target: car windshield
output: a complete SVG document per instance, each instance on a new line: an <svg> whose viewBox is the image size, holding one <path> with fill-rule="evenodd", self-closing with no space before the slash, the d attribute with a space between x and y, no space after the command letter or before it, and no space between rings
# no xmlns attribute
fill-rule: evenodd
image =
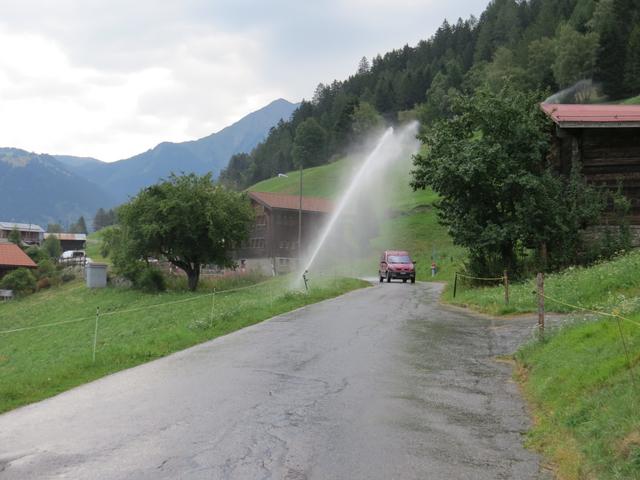
<svg viewBox="0 0 640 480"><path fill-rule="evenodd" d="M411 263L411 259L407 256L406 255L402 255L400 256L389 256L388 258L388 262L391 263Z"/></svg>

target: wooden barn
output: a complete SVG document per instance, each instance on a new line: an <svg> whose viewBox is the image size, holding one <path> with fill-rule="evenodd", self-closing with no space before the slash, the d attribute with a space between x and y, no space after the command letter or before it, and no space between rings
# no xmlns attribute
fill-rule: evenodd
<svg viewBox="0 0 640 480"><path fill-rule="evenodd" d="M613 189L621 185L624 193L631 203L630 221L635 242L640 244L640 105L612 105L542 104L542 109L556 124L552 154L554 163L557 169L564 174L569 174L573 161L577 161L581 164L583 173L589 183Z"/></svg>
<svg viewBox="0 0 640 480"><path fill-rule="evenodd" d="M62 251L77 250L84 250L86 247L86 234L68 233L45 233L44 236L45 239L50 236L54 236L58 238L60 242Z"/></svg>
<svg viewBox="0 0 640 480"><path fill-rule="evenodd" d="M255 221L248 239L235 253L235 257L241 268L247 270L261 270L265 273L286 273L296 268L301 250L298 245L298 238L300 199L299 195L289 195L276 193L254 192L249 192L249 197L255 213ZM333 209L333 203L325 199L302 196L302 251L310 247L312 242L316 239L329 214Z"/></svg>

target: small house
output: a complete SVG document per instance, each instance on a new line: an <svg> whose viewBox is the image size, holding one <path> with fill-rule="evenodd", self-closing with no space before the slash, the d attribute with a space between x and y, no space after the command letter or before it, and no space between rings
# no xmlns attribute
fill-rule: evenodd
<svg viewBox="0 0 640 480"><path fill-rule="evenodd" d="M37 268L36 263L18 246L12 243L6 242L8 243L0 243L0 279L5 276L9 272L19 268L24 268L33 269Z"/></svg>
<svg viewBox="0 0 640 480"><path fill-rule="evenodd" d="M86 246L86 234L70 233L45 233L44 236L45 239L51 236L54 236L58 238L60 242L62 251L72 251L85 250Z"/></svg>
<svg viewBox="0 0 640 480"><path fill-rule="evenodd" d="M0 222L0 243L7 242L10 235L13 230L18 230L22 243L26 245L40 245L44 239L44 230L39 225L31 224L8 222Z"/></svg>
<svg viewBox="0 0 640 480"><path fill-rule="evenodd" d="M630 221L634 242L640 245L640 105L622 105L600 104L596 105L574 104L542 104L541 109L555 122L555 128L551 160L556 169L567 176L574 161L579 163L588 183L610 189L617 189L621 185L623 193L631 202Z"/></svg>
<svg viewBox="0 0 640 480"><path fill-rule="evenodd" d="M334 207L332 202L323 198L262 192L249 192L249 198L255 213L255 219L248 239L235 252L235 257L241 268L248 270L261 270L265 273L285 273L293 270L297 267L299 259L317 238ZM302 217L301 232L301 247L298 243L300 216Z"/></svg>

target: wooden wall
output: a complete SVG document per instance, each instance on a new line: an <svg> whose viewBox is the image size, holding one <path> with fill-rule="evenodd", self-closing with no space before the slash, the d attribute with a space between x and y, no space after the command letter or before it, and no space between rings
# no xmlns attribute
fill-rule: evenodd
<svg viewBox="0 0 640 480"><path fill-rule="evenodd" d="M558 128L556 139L552 153L556 167L564 174L569 175L573 159L579 160L588 183L616 190L621 183L625 195L631 202L632 208L630 220L632 224L640 225L640 128L602 128L562 129Z"/></svg>

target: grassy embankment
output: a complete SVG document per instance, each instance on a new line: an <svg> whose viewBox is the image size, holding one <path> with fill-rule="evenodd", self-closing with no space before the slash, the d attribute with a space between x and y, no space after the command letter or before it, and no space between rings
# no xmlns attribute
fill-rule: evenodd
<svg viewBox="0 0 640 480"><path fill-rule="evenodd" d="M624 347L621 342L617 324L613 319L603 319L575 323L555 332L548 332L546 341L532 343L521 349L516 356L524 391L533 408L536 422L528 441L530 446L542 452L553 463L560 478L568 479L591 478L640 478L640 392L633 393ZM406 186L399 185L398 194L390 200L391 211L382 226L382 233L367 246L375 251L390 248L409 249L420 261L419 278L427 280L431 254L434 249L450 261L439 262L444 268L437 279L450 281L463 256L462 250L454 248L444 229L438 224L432 203L437 199L432 192L413 192ZM545 283L546 294L570 304L607 312L616 311L640 323L640 251L588 268L573 268L547 277ZM500 315L535 311L534 280L511 285L511 303L505 307L503 287L471 288L461 284L455 301L450 288L445 294L445 300L481 311ZM305 194L333 198L337 195L340 176L346 167L346 160L304 171ZM255 185L252 190L298 194L298 176L293 171L288 178L275 178ZM632 360L636 367L636 376L640 377L637 366L640 361L640 327L624 321L622 327ZM547 310L557 312L572 312L573 308L547 301ZM376 259L371 259L374 272Z"/></svg>
<svg viewBox="0 0 640 480"><path fill-rule="evenodd" d="M633 97L626 100L621 103L631 105L636 105L640 104L640 94L639 96Z"/></svg>
<svg viewBox="0 0 640 480"><path fill-rule="evenodd" d="M46 398L73 387L117 371L137 365L259 322L270 317L365 286L364 282L347 278L315 279L308 295L290 290L287 277L278 277L240 291L225 293L220 291L241 286L249 280L235 279L203 282L199 292L176 291L159 294L146 294L127 288L110 287L105 289L87 290L80 280L13 301L0 304L0 331L36 327L47 324L84 319L77 322L4 334L0 333L0 412ZM97 339L96 362L92 360L96 307L101 311ZM218 291L212 304L213 287Z"/></svg>
<svg viewBox="0 0 640 480"><path fill-rule="evenodd" d="M436 281L448 280L464 259L464 250L453 245L444 227L438 224L434 204L437 197L432 191L423 191L413 192L408 184L409 178L405 175L399 175L392 179L394 185L388 198L388 208L378 237L370 239L369 244L362 246L364 260L354 263L353 268L357 274L375 276L377 271L379 255L384 250L390 249L407 250L417 262L417 279L422 280L432 280L430 270L432 258L436 260L439 270ZM323 197L336 200L342 191L342 180L350 167L348 158L330 164L303 170L303 195ZM272 192L291 194L299 194L299 172L289 172L287 177L277 177L260 182L249 188L253 191ZM380 193L371 192L372 196Z"/></svg>
<svg viewBox="0 0 640 480"><path fill-rule="evenodd" d="M623 479L640 478L640 274L640 251L634 251L624 256L586 268L573 268L545 277L545 294L575 307L548 300L544 301L548 312L582 312L577 307L622 315L631 321L620 320L633 371L629 372L629 362L616 320L609 317L576 322L549 334L544 342L533 342L520 349L516 356L525 394L533 407L536 423L529 437L530 445L545 454L555 465L559 479ZM522 313L536 311L535 281L512 285L510 306L503 305L503 287L460 289L456 299L451 299L451 291L446 294L449 301L492 314ZM635 391L630 374L634 372L636 378Z"/></svg>

